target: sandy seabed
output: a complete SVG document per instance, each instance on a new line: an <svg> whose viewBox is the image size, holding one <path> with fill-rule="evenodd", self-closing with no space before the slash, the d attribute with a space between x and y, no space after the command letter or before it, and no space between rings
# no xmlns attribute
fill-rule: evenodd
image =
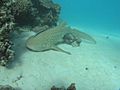
<svg viewBox="0 0 120 90"><path fill-rule="evenodd" d="M94 33L93 35L89 34L92 36L96 39L97 44L90 44L83 42L81 43L80 47L73 47L66 45L60 45L59 47L63 48L63 49L72 53L72 55L68 55L64 53L54 51L38 52L33 52L26 49L25 44L25 40L29 37L25 37L27 36L27 34L31 35L34 33L25 33L21 35L24 38L22 38L18 36L15 40L16 44L15 45L16 54L15 59L9 67L9 68L0 67L0 85L4 85L8 84L14 87L19 87L23 90L50 90L50 88L54 85L58 86L59 87L63 86L67 87L72 83L76 83L76 86L77 90L120 90L120 35L114 34L106 35L108 34L100 33Z"/></svg>

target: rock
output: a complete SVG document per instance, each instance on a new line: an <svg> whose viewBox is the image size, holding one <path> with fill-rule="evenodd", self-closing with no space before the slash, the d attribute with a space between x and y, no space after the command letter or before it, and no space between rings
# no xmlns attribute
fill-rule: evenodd
<svg viewBox="0 0 120 90"><path fill-rule="evenodd" d="M14 88L9 85L0 85L0 90L16 90Z"/></svg>
<svg viewBox="0 0 120 90"><path fill-rule="evenodd" d="M59 88L55 86L52 86L51 90L76 90L75 83L72 83L67 89L63 86Z"/></svg>
<svg viewBox="0 0 120 90"><path fill-rule="evenodd" d="M73 83L66 89L69 90L76 90L75 83Z"/></svg>

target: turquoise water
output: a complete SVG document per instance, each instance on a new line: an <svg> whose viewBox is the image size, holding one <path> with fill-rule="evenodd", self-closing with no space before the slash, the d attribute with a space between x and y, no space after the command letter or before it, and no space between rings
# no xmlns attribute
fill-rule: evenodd
<svg viewBox="0 0 120 90"><path fill-rule="evenodd" d="M80 47L74 47L67 45L60 45L59 47L71 53L71 55L67 55L67 54L51 50L50 51L40 52L34 52L27 49L25 45L26 45L26 41L30 37L36 34L35 32L25 32L16 37L14 41L15 43L16 56L15 57L15 62L12 63L12 68L8 69L4 68L5 67L0 67L0 84L4 85L8 84L16 88L21 88L16 90L50 90L50 88L54 85L58 87L64 86L67 87L72 83L75 83L76 89L77 90L120 90L120 34L119 36L120 30L120 0L65 0L53 0L57 3L61 5L60 21L62 20L66 22L69 26L77 28L77 29L86 33L93 37L96 41L97 42L96 44L92 44L84 42L80 43ZM24 30L22 31L29 31L29 28L23 28Z"/></svg>
<svg viewBox="0 0 120 90"><path fill-rule="evenodd" d="M111 31L114 32L119 32L120 30L120 0L54 0L54 1L59 3L61 5L62 9L61 14L61 18L65 20L70 24L76 26L78 26L86 28L93 29L95 31L105 30L111 32Z"/></svg>

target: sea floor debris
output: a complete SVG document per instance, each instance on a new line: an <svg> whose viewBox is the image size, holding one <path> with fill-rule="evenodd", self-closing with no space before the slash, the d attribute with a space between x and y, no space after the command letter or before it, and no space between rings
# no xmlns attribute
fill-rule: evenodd
<svg viewBox="0 0 120 90"><path fill-rule="evenodd" d="M65 86L60 87L52 86L51 90L76 90L75 83L71 83L71 85L67 88L63 87Z"/></svg>

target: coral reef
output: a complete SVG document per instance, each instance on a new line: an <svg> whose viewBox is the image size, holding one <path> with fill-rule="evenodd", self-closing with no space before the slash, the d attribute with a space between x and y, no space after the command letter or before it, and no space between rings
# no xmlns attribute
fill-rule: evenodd
<svg viewBox="0 0 120 90"><path fill-rule="evenodd" d="M37 18L40 22L40 23L42 26L47 25L50 27L56 25L57 22L59 17L61 7L57 4L55 4L51 1L53 0L31 0L33 4L33 7L37 9L38 13L38 18Z"/></svg>
<svg viewBox="0 0 120 90"><path fill-rule="evenodd" d="M12 15L13 15L15 19L15 23L19 25L25 25L30 24L28 25L33 24L30 22L35 20L34 19L32 9L32 4L31 0L15 0L14 4L13 2L12 4L12 8L11 6L12 11L11 9Z"/></svg>
<svg viewBox="0 0 120 90"><path fill-rule="evenodd" d="M20 25L26 25L26 24L34 26L34 25L38 25L38 24L42 26L47 25L50 27L54 26L57 23L60 11L60 6L57 4L55 4L51 1L53 0L15 0L14 4L13 2L11 9L12 7L12 12L15 18L15 22Z"/></svg>
<svg viewBox="0 0 120 90"><path fill-rule="evenodd" d="M11 9L10 9L12 1L8 0L2 0L0 3L1 4L0 7L0 65L5 66L7 66L5 65L9 62L8 61L12 59L14 55L14 51L12 50L11 49L12 43L10 39L9 41L9 36L11 32L13 32L14 23L12 22L14 22L14 18L11 14Z"/></svg>
<svg viewBox="0 0 120 90"><path fill-rule="evenodd" d="M31 26L33 31L36 30L36 32L44 31L56 25L57 25L57 23L60 11L60 7L59 5L52 2L52 0L0 0L0 65L5 66L6 66L8 62L12 60L15 54L16 53L12 50L12 46L14 43L11 39L11 33L13 33L15 31L20 31L15 27ZM40 28L41 29L36 29L36 28Z"/></svg>
<svg viewBox="0 0 120 90"><path fill-rule="evenodd" d="M14 88L8 85L0 85L0 90L16 90Z"/></svg>
<svg viewBox="0 0 120 90"><path fill-rule="evenodd" d="M72 83L67 89L63 86L59 88L55 86L52 86L51 90L76 90L75 83Z"/></svg>

